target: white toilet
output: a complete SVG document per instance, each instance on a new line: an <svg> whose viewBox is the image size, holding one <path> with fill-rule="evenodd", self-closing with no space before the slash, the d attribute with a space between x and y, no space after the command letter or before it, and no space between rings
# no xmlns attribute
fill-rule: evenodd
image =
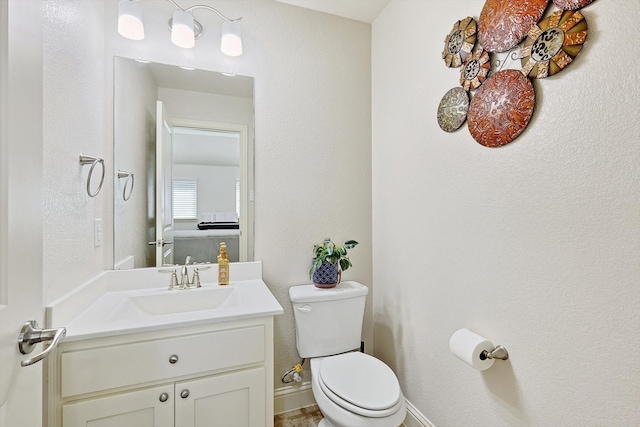
<svg viewBox="0 0 640 427"><path fill-rule="evenodd" d="M405 401L395 374L385 363L369 355L352 350L360 348L365 303L368 287L356 282L346 280L333 288L321 289L311 285L302 285L289 288L289 295L293 305L296 327L296 342L300 357L310 359L312 378L312 390L317 404L324 416L318 427L399 427L404 420L406 413Z"/></svg>

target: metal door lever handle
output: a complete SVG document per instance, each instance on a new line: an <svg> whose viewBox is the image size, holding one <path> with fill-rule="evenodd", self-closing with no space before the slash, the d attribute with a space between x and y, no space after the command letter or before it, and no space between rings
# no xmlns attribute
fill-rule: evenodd
<svg viewBox="0 0 640 427"><path fill-rule="evenodd" d="M32 320L25 323L20 332L18 342L19 351L23 354L30 354L38 343L46 341L51 341L48 347L42 352L31 358L21 361L21 366L24 367L34 364L46 357L55 348L62 338L66 337L66 328L63 327L54 329L40 329L36 321Z"/></svg>

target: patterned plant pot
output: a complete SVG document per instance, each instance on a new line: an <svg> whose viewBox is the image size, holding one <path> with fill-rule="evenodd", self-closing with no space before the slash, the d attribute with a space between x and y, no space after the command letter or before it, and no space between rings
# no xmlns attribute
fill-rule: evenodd
<svg viewBox="0 0 640 427"><path fill-rule="evenodd" d="M313 274L313 282L316 287L323 288L331 288L336 286L340 282L341 276L338 263L334 264L324 262Z"/></svg>

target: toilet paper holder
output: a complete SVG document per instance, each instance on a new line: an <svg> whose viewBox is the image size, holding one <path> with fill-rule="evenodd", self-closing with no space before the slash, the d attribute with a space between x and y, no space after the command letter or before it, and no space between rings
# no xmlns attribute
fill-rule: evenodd
<svg viewBox="0 0 640 427"><path fill-rule="evenodd" d="M480 353L479 357L481 360L492 359L508 360L509 356L508 351L501 345L499 345L489 352L489 351L485 350Z"/></svg>

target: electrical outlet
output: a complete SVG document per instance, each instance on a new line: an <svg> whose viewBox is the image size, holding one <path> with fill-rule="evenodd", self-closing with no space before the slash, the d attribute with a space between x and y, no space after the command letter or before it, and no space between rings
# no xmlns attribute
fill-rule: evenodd
<svg viewBox="0 0 640 427"><path fill-rule="evenodd" d="M103 231L102 224L102 220L100 219L94 219L94 247L100 247L102 244Z"/></svg>

